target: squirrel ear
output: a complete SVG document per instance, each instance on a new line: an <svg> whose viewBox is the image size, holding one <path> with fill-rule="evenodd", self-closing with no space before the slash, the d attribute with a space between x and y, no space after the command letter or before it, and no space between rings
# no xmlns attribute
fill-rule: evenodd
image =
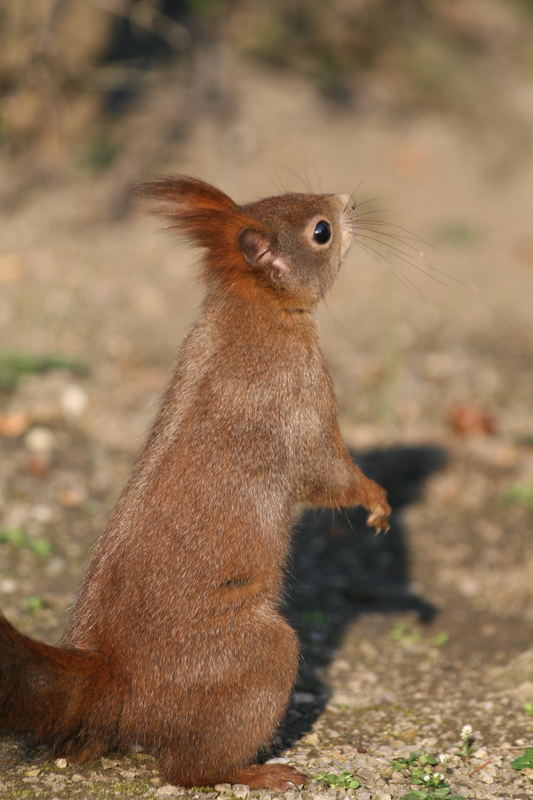
<svg viewBox="0 0 533 800"><path fill-rule="evenodd" d="M289 267L286 261L279 255L277 255L273 252L272 245L267 235L257 230L246 228L239 234L238 241L239 247L246 260L252 267L265 271L268 275L274 284L284 284L289 274Z"/></svg>

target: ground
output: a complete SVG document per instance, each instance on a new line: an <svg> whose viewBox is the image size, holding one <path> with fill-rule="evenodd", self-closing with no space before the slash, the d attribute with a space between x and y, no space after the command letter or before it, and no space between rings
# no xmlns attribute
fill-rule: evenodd
<svg viewBox="0 0 533 800"><path fill-rule="evenodd" d="M363 214L370 196L397 226L377 236L401 252L378 245L375 257L354 245L334 290L318 314L324 348L336 386L342 429L356 459L388 489L395 512L391 533L376 539L356 512L340 517L317 513L300 523L288 572L287 613L300 632L303 654L301 676L273 757L287 759L313 778L307 787L286 797L354 797L360 800L397 800L415 789L425 796L525 800L532 795L532 768L514 769L511 764L533 741L533 549L530 544L533 519L532 317L533 263L533 161L524 137L518 141L504 123L490 134L445 115L414 113L393 117L379 110L333 117L305 84L287 82L283 93L270 77L243 79L240 123L203 121L154 171L194 173L220 186L241 201L286 189L355 191ZM2 362L0 406L2 519L0 526L0 606L7 617L24 631L50 642L57 641L93 542L132 465L168 376L177 344L192 320L201 291L195 279L194 254L123 200L124 183L142 176L118 166L98 178L80 173L58 182L47 179L21 194L11 167L2 163L2 181L8 189L0 225L0 354L52 354L64 363L38 375L39 364ZM243 786L197 792L162 786L153 760L143 752L109 756L81 769L39 754L29 760L18 744L7 740L0 745L0 798L67 798L247 796ZM400 763L412 753L449 756L434 768L419 758ZM411 781L436 770L427 793ZM527 108L532 89L517 86L521 107Z"/></svg>

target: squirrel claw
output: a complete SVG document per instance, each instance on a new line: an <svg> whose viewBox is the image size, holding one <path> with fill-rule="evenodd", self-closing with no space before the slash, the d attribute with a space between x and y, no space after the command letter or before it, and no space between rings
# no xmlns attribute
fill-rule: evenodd
<svg viewBox="0 0 533 800"><path fill-rule="evenodd" d="M388 506L376 505L371 511L367 519L367 524L375 529L375 534L378 535L381 533L387 533L390 529L389 519L390 509Z"/></svg>

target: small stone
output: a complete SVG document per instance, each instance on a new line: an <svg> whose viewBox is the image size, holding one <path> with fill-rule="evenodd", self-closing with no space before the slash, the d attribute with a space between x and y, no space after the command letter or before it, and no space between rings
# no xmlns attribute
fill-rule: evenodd
<svg viewBox="0 0 533 800"><path fill-rule="evenodd" d="M0 415L0 435L7 438L15 438L20 436L29 428L29 420L27 415L22 411L13 411Z"/></svg>
<svg viewBox="0 0 533 800"><path fill-rule="evenodd" d="M290 760L290 759L283 757L276 757L269 759L265 762L268 764L288 764Z"/></svg>
<svg viewBox="0 0 533 800"><path fill-rule="evenodd" d="M59 769L65 769L68 765L67 759L63 758L57 758L54 763Z"/></svg>
<svg viewBox="0 0 533 800"><path fill-rule="evenodd" d="M71 776L71 780L78 783L84 781L84 779L83 775L76 773Z"/></svg>
<svg viewBox="0 0 533 800"><path fill-rule="evenodd" d="M38 777L41 773L41 769L37 767L32 767L26 771L26 776L29 777Z"/></svg>
<svg viewBox="0 0 533 800"><path fill-rule="evenodd" d="M173 785L168 784L162 786L156 790L155 795L158 797L172 797L177 795L180 791L178 787Z"/></svg>
<svg viewBox="0 0 533 800"><path fill-rule="evenodd" d="M109 769L114 768L118 766L120 762L118 760L110 759L103 757L100 759L103 770L104 769Z"/></svg>
<svg viewBox="0 0 533 800"><path fill-rule="evenodd" d="M311 704L315 703L317 699L315 695L308 692L293 692L293 699L294 703L298 705L303 704Z"/></svg>
<svg viewBox="0 0 533 800"><path fill-rule="evenodd" d="M0 257L0 283L9 284L17 282L23 275L26 269L26 263L22 255L15 253L8 253Z"/></svg>
<svg viewBox="0 0 533 800"><path fill-rule="evenodd" d="M50 466L48 459L48 457L39 456L39 454L29 457L25 464L25 469L28 474L34 477L41 478L45 476L49 472Z"/></svg>
<svg viewBox="0 0 533 800"><path fill-rule="evenodd" d="M65 388L61 394L60 401L61 409L65 417L75 419L81 416L87 408L89 400L86 392L81 386L74 384Z"/></svg>
<svg viewBox="0 0 533 800"><path fill-rule="evenodd" d="M127 770L120 770L120 773L121 777L127 780L134 780L138 774L138 770L129 770L125 769Z"/></svg>
<svg viewBox="0 0 533 800"><path fill-rule="evenodd" d="M233 794L234 796L242 799L246 798L249 794L250 790L247 785L239 784L234 784L233 787Z"/></svg>
<svg viewBox="0 0 533 800"><path fill-rule="evenodd" d="M480 770L478 774L480 779L483 783L490 784L494 783L494 781L496 774L496 768L491 764Z"/></svg>
<svg viewBox="0 0 533 800"><path fill-rule="evenodd" d="M15 581L11 578L5 578L0 581L0 592L4 594L10 594L16 591L17 585Z"/></svg>
<svg viewBox="0 0 533 800"><path fill-rule="evenodd" d="M231 792L232 788L230 784L228 783L215 784L214 789L219 792Z"/></svg>
<svg viewBox="0 0 533 800"><path fill-rule="evenodd" d="M48 505L43 504L39 504L34 506L32 510L32 514L33 518L39 522L44 523L51 521L54 515L53 509Z"/></svg>
<svg viewBox="0 0 533 800"><path fill-rule="evenodd" d="M397 738L404 742L408 744L412 743L416 740L418 736L418 732L416 728L409 728L403 731L402 731L397 734Z"/></svg>
<svg viewBox="0 0 533 800"><path fill-rule="evenodd" d="M74 487L68 488L60 492L58 499L62 506L75 508L81 506L87 499L87 493L85 489L81 487Z"/></svg>
<svg viewBox="0 0 533 800"><path fill-rule="evenodd" d="M43 426L36 426L27 433L24 440L26 448L32 453L40 455L49 455L54 448L56 443L56 438L53 432L49 429Z"/></svg>

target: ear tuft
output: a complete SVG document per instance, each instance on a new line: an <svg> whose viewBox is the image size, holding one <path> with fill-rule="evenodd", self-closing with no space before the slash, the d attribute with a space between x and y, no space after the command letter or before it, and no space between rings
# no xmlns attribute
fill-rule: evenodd
<svg viewBox="0 0 533 800"><path fill-rule="evenodd" d="M203 209L236 210L236 205L230 197L215 187L194 177L184 176L169 176L169 177L154 181L139 184L133 188L133 194L139 197L150 198L168 202L182 204Z"/></svg>

